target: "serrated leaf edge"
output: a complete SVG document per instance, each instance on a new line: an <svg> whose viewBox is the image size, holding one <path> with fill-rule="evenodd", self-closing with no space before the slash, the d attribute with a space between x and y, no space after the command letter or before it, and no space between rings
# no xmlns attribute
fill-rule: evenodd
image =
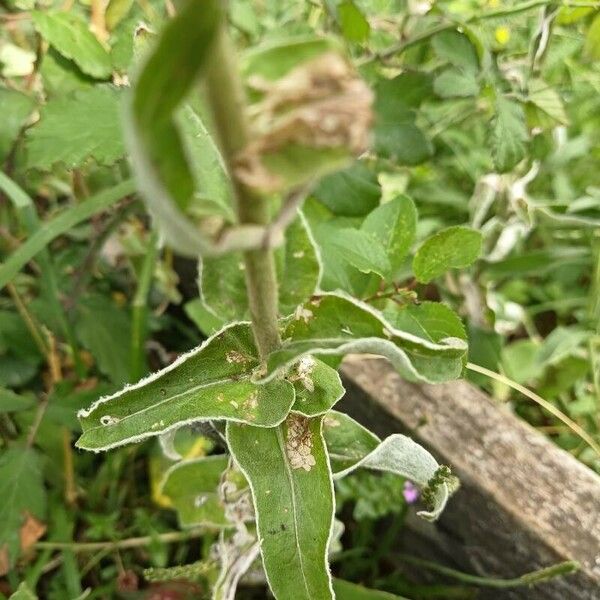
<svg viewBox="0 0 600 600"><path fill-rule="evenodd" d="M223 455L211 455L209 456L199 457L192 459L185 459L169 467L164 473L160 481L158 488L160 494L165 494L164 487L168 479L173 472L185 465L186 466L193 463L208 462L215 462L218 460L222 460ZM196 524L199 525L213 527L220 529L224 528L223 523L214 523L210 521L203 521ZM225 526L225 528L232 528L236 525L232 522L229 527ZM195 526L194 524L189 526Z"/></svg>

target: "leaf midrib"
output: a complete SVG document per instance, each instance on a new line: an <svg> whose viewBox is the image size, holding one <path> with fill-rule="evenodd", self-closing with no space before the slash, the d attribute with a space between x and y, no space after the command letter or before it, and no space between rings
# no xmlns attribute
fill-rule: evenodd
<svg viewBox="0 0 600 600"><path fill-rule="evenodd" d="M213 381L195 386L183 392L165 398L157 403L153 404L121 418L119 420L115 425L119 425L123 422L130 418L136 417L148 411L155 409L168 402L171 402L178 399L187 394L194 393L200 390L229 383L235 383L242 382L245 380L250 380L250 375L234 379L231 377ZM100 424L86 430L87 433L98 429L102 429L107 426ZM111 400L119 400L124 395L118 395L107 400L105 404L110 404ZM98 411L102 405L101 403L97 408ZM92 414L85 418L91 417L93 413Z"/></svg>
<svg viewBox="0 0 600 600"><path fill-rule="evenodd" d="M283 425L277 426L277 439L283 460L287 477L291 492L292 512L293 516L295 545L297 551L300 569L305 590L308 598L310 598L310 593L307 578L305 573L303 559L299 541L299 537L296 500L295 495L295 489L293 477L290 466L285 450L285 444L283 438Z"/></svg>

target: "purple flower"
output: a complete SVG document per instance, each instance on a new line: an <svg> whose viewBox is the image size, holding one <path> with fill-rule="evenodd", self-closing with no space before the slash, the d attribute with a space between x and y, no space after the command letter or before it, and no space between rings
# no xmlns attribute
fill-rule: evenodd
<svg viewBox="0 0 600 600"><path fill-rule="evenodd" d="M419 499L420 493L417 487L410 481L408 480L404 482L403 494L405 501L409 504L413 504Z"/></svg>

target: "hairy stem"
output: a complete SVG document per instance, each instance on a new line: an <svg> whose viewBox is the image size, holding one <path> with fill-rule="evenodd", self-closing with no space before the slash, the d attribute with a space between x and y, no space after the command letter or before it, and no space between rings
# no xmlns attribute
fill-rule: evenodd
<svg viewBox="0 0 600 600"><path fill-rule="evenodd" d="M268 200L242 184L236 179L234 165L236 155L248 144L250 137L249 129L245 114L245 98L235 62L235 52L223 26L216 40L211 58L207 71L208 97L221 147L232 181L236 199L237 216L241 224L268 225L270 217ZM269 247L245 252L244 257L246 284L255 340L262 359L281 344L277 323L278 309L278 289L273 251Z"/></svg>

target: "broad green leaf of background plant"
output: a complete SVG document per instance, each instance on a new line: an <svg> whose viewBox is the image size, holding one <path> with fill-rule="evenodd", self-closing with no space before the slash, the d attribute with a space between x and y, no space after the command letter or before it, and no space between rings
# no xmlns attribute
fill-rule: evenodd
<svg viewBox="0 0 600 600"><path fill-rule="evenodd" d="M464 71L454 68L449 68L444 70L434 79L433 88L436 94L442 98L467 97L474 96L479 93L479 84L475 76L472 72Z"/></svg>
<svg viewBox="0 0 600 600"><path fill-rule="evenodd" d="M428 238L418 249L413 260L413 270L417 279L421 282L427 283L453 268L465 268L474 262L480 255L482 243L482 236L480 232L465 226L453 226L439 232Z"/></svg>
<svg viewBox="0 0 600 600"><path fill-rule="evenodd" d="M99 83L98 81L82 72L73 61L66 58L54 48L50 46L42 59L39 69L39 73L46 95L46 100L67 96L77 91L88 90Z"/></svg>
<svg viewBox="0 0 600 600"><path fill-rule="evenodd" d="M35 396L26 394L18 394L11 390L4 388L0 388L0 413L12 412L16 412L29 409L36 404Z"/></svg>
<svg viewBox="0 0 600 600"><path fill-rule="evenodd" d="M468 36L457 31L450 30L441 32L435 35L432 40L432 46L439 59L448 61L455 67L464 71L473 73L479 70L479 61L476 48L471 41Z"/></svg>
<svg viewBox="0 0 600 600"><path fill-rule="evenodd" d="M308 418L292 413L282 425L276 428L257 428L229 423L227 427L227 440L232 455L249 482L252 492L256 514L258 535L261 540L261 552L269 586L276 598L293 598L299 600L332 599L331 578L327 562L327 553L334 517L334 499L331 473L321 430L322 418Z"/></svg>
<svg viewBox="0 0 600 600"><path fill-rule="evenodd" d="M377 207L382 193L376 174L361 162L356 162L351 167L326 176L321 179L312 194L335 215L353 217L364 216Z"/></svg>
<svg viewBox="0 0 600 600"><path fill-rule="evenodd" d="M496 169L501 172L509 171L525 157L526 143L528 139L528 134L525 123L524 110L518 102L498 95L495 106L496 113L492 121L492 126L490 132L490 144L492 151L492 155Z"/></svg>
<svg viewBox="0 0 600 600"><path fill-rule="evenodd" d="M40 121L27 132L27 166L42 169L49 169L56 163L62 162L67 168L76 168L82 166L91 157L101 164L110 165L125 155L120 115L122 94L120 90L107 85L94 87L87 90L77 92L71 96L52 99L40 110Z"/></svg>
<svg viewBox="0 0 600 600"><path fill-rule="evenodd" d="M408 437L400 434L391 435L381 442L377 437L348 416L333 410L324 420L323 431L328 452L332 460L334 478L341 478L359 468L363 468L394 473L412 481L425 490L429 483L441 467L428 451ZM416 514L428 520L436 520L443 510L449 497L448 483L443 482L433 490L431 507ZM348 466L339 470L344 465Z"/></svg>
<svg viewBox="0 0 600 600"><path fill-rule="evenodd" d="M430 156L432 149L429 141L415 123L415 111L424 99L430 96L431 84L429 76L417 73L404 73L392 79L381 79L376 86L376 96L375 109L376 119L374 131L375 135L375 147L379 154L385 157L396 158L401 164L416 165L423 161Z"/></svg>
<svg viewBox="0 0 600 600"><path fill-rule="evenodd" d="M587 33L585 43L585 52L588 57L596 60L600 59L600 15L597 15L592 22Z"/></svg>
<svg viewBox="0 0 600 600"><path fill-rule="evenodd" d="M264 380L270 380L280 371L288 368L304 355L342 355L350 353L372 353L386 357L403 376L410 380L438 382L438 378L432 380L429 371L421 373L413 362L413 357L420 358L442 356L453 358L462 357L466 351L466 343L462 339L451 337L435 343L427 337L405 332L394 327L375 309L357 300L337 294L329 293L314 299L299 308L292 319L288 320L282 334L283 343L281 347L270 354L267 360L268 374Z"/></svg>
<svg viewBox="0 0 600 600"><path fill-rule="evenodd" d="M0 553L8 553L4 556L8 561L9 566L13 565L20 552L20 529L28 514L39 520L45 519L46 507L46 492L44 488L41 459L36 450L16 445L3 450L0 454L0 496L2 500L0 504Z"/></svg>
<svg viewBox="0 0 600 600"><path fill-rule="evenodd" d="M252 382L253 371L259 363L249 323L229 325L205 341L202 345L177 359L174 363L163 369L109 397L99 399L87 409L78 413L83 432L76 445L81 448L98 451L137 441L160 434L182 425L205 420L231 420L269 427L276 425L285 418L294 401L293 384L279 379L266 386Z"/></svg>
<svg viewBox="0 0 600 600"><path fill-rule="evenodd" d="M403 195L394 198L378 207L368 214L360 229L379 241L383 247L389 260L392 274L399 268L410 249L415 239L417 219L417 212L414 203L409 197Z"/></svg>
<svg viewBox="0 0 600 600"><path fill-rule="evenodd" d="M316 232L325 268L323 286L329 289L335 288L337 283L343 289L347 289L348 285L344 271L344 267L350 266L365 274L374 273L383 278L390 274L391 268L390 262L383 245L378 237L370 235L363 231L347 227L340 227L330 223L324 223L316 227Z"/></svg>
<svg viewBox="0 0 600 600"><path fill-rule="evenodd" d="M588 341L591 336L591 332L578 327L568 327L558 326L546 337L537 352L537 362L540 367L551 365L556 366L563 360L569 356L575 355L582 346Z"/></svg>
<svg viewBox="0 0 600 600"><path fill-rule="evenodd" d="M2 106L2 127L0 130L0 163L4 162L15 143L27 119L35 105L35 99L20 92L8 88L0 87L0 106Z"/></svg>
<svg viewBox="0 0 600 600"><path fill-rule="evenodd" d="M112 72L112 65L109 53L89 30L88 25L82 18L71 12L46 12L36 11L32 13L32 18L36 28L40 35L63 56L74 61L84 73L98 79L108 79ZM97 125L99 120L93 119Z"/></svg>
<svg viewBox="0 0 600 600"><path fill-rule="evenodd" d="M83 346L91 352L97 363L100 371L108 376L111 381L119 386L127 383L129 371L131 328L131 321L127 311L119 307L107 297L98 294L82 298L78 303L78 317L76 325L76 333Z"/></svg>
<svg viewBox="0 0 600 600"><path fill-rule="evenodd" d="M341 31L345 39L352 42L363 42L368 39L370 32L370 25L364 14L360 10L352 0L345 0L337 6L338 19Z"/></svg>
<svg viewBox="0 0 600 600"><path fill-rule="evenodd" d="M229 459L227 455L215 455L176 463L166 471L160 486L160 493L170 498L177 512L180 526L187 527L201 524L209 526L222 527L230 527L234 525L226 518L224 507L219 497L218 489L222 476L228 465Z"/></svg>
<svg viewBox="0 0 600 600"><path fill-rule="evenodd" d="M313 295L318 286L320 278L320 262L306 221L300 213L286 231L286 238L284 246L276 250L275 256L278 279L280 283L279 294L279 309L282 316L290 314L295 308ZM238 253L232 253L218 257L207 257L202 259L199 267L200 273L200 295L205 308L222 322L249 317L248 301L246 294L243 257Z"/></svg>
<svg viewBox="0 0 600 600"><path fill-rule="evenodd" d="M549 125L551 126L557 123L568 126L569 120L559 93L548 83L539 79L534 79L529 82L529 88L528 101L540 111L549 118Z"/></svg>
<svg viewBox="0 0 600 600"><path fill-rule="evenodd" d="M295 372L288 376L288 380L293 381L296 393L296 399L292 409L306 416L315 416L327 413L343 396L345 392L341 379L336 369L313 357L307 356L300 360L296 367Z"/></svg>

